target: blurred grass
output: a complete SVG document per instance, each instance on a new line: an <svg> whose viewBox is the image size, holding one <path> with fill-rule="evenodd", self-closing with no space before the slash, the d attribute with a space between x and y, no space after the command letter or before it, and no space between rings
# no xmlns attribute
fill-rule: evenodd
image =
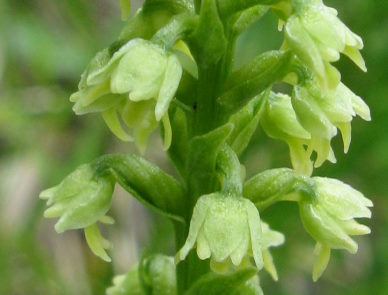
<svg viewBox="0 0 388 295"><path fill-rule="evenodd" d="M78 118L72 113L68 97L75 89L82 71L93 54L114 41L121 27L118 1L104 0L87 1L82 0L52 1L48 0L0 0L0 294L103 294L115 271L123 272L137 259L147 241L160 246L171 254L171 227L165 220L154 216L134 201L128 201L123 192L118 191L113 210L117 223L106 232L114 241L113 264L106 264L94 257L86 247L81 232L76 231L63 235L55 234L52 222L41 219L45 204L37 198L40 190L56 183L76 167L108 151L120 150L133 151L133 147L119 145L106 129L99 116L91 115ZM346 156L342 154L340 139L335 139L336 165L326 164L315 172L316 175L336 177L353 185L374 201L373 218L370 222L372 233L369 237L358 239L361 248L356 256L336 251L327 271L318 283L311 283L311 274L313 242L304 231L298 217L297 208L284 203L262 213L262 217L276 229L286 233L287 244L273 251L280 275L280 283L272 283L266 273L262 275L263 288L270 294L386 294L388 289L388 198L388 126L387 122L388 106L388 2L377 0L332 0L325 3L337 8L343 21L364 38L365 47L363 52L368 68L368 74L364 74L343 57L338 65L342 72L343 81L370 105L373 122L367 123L355 118L353 125L353 138L350 150ZM237 66L247 62L259 52L279 47L282 39L281 33L277 32L275 18L270 14L251 27L239 40ZM249 174L271 167L289 166L287 146L277 141L268 140L259 129L251 147L244 156ZM165 166L166 157L148 151L147 155ZM154 140L152 145L161 143Z"/></svg>

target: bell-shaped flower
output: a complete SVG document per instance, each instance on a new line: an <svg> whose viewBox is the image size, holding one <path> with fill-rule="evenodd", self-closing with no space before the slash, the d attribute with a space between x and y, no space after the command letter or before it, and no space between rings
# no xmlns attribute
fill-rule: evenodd
<svg viewBox="0 0 388 295"><path fill-rule="evenodd" d="M277 231L271 230L268 224L262 221L261 220L262 236L262 252L264 265L264 269L270 274L272 278L276 281L278 280L278 276L277 271L273 262L272 256L268 248L280 246L285 242L285 238L283 234Z"/></svg>
<svg viewBox="0 0 388 295"><path fill-rule="evenodd" d="M161 121L164 127L165 135L165 149L169 147L171 139L171 128L168 116L168 107L179 85L182 73L182 68L177 57L151 41L140 39L134 39L124 45L110 57L107 51L100 52L93 60L81 78L78 91L71 96L70 100L75 103L73 109L78 115L90 112L102 112L103 117L108 126L116 136L125 141L131 141L132 137L125 129L119 118L121 117L127 127L134 130L136 142L140 148L144 149L149 133L157 127L157 123ZM145 115L145 119L139 116L135 119L128 118L128 114L132 115L138 111Z"/></svg>
<svg viewBox="0 0 388 295"><path fill-rule="evenodd" d="M337 16L337 10L326 6L320 1L304 1L302 4L299 0L292 14L287 19L284 27L285 35L285 42L284 46L292 49L298 56L317 76L323 87L332 89L336 87L340 81L340 74L337 69L329 63L338 61L341 53L346 55L364 71L366 71L365 63L359 51L364 46L361 38L350 30Z"/></svg>
<svg viewBox="0 0 388 295"><path fill-rule="evenodd" d="M347 153L351 139L351 122L353 117L357 115L361 116L364 120L370 120L369 108L361 98L357 96L344 85L341 82L335 89L324 94L316 83L308 83L304 86L295 86L292 98L292 104L299 122L311 135L311 139L308 148L311 153L314 149L317 153L317 158L315 162L315 167L319 167L326 159L335 163L335 157L330 145L330 141L337 133L337 127L341 132L344 145L344 152Z"/></svg>
<svg viewBox="0 0 388 295"><path fill-rule="evenodd" d="M73 229L84 229L87 242L92 251L103 260L111 261L104 249L108 249L111 247L110 243L101 236L97 224L98 221L109 224L113 223L113 219L105 215L110 208L114 186L114 182L108 177L95 177L94 171L90 165L83 165L65 178L60 184L44 191L40 194L40 198L47 200L47 205L50 206L44 213L45 218L60 218L55 226L55 230L59 233Z"/></svg>
<svg viewBox="0 0 388 295"><path fill-rule="evenodd" d="M305 175L311 175L312 171L312 164L309 153L305 148L311 138L311 134L303 128L298 121L294 110L291 103L291 98L287 95L279 93L271 93L268 98L261 117L261 124L264 130L269 137L285 141L289 146L291 162L293 167L296 171Z"/></svg>
<svg viewBox="0 0 388 295"><path fill-rule="evenodd" d="M231 196L226 196L220 193L214 193L200 197L194 209L186 242L176 255L176 262L184 260L192 248L196 247L198 257L202 260L210 258L210 265L214 271L222 271L227 267L233 265L238 266L248 261L249 256L253 256L254 261L258 269L263 268L263 260L261 251L262 243L260 220L259 213L255 206L248 200L241 197Z"/></svg>
<svg viewBox="0 0 388 295"><path fill-rule="evenodd" d="M358 248L357 243L349 236L356 235L362 235L370 233L370 229L366 226L358 223L353 219L358 218L371 218L371 210L367 207L372 207L373 203L358 191L338 180L334 179L318 177L312 178L315 183L315 195L300 201L299 206L301 219L306 230L318 243L317 249L318 257L313 273L313 279L317 280L326 268L330 257L330 249L343 249L347 250L351 253L356 253Z"/></svg>

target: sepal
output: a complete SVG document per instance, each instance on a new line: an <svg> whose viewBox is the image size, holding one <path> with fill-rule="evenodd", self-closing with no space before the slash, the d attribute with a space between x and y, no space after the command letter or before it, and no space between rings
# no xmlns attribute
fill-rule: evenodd
<svg viewBox="0 0 388 295"><path fill-rule="evenodd" d="M269 250L269 248L273 247L277 247L285 243L285 238L283 234L277 231L272 230L267 223L261 221L262 235L262 241L263 239L262 247L262 252L264 265L264 269L269 273L274 281L278 281L278 276L276 268L274 263L273 258Z"/></svg>

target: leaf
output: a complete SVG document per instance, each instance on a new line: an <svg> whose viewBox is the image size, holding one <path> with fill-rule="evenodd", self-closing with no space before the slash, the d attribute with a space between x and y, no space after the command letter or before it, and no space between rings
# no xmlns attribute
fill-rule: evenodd
<svg viewBox="0 0 388 295"><path fill-rule="evenodd" d="M148 10L157 10L157 9L161 10L161 8L162 8L169 11L174 14L176 14L186 12L194 12L194 10L193 1L189 0L146 0L144 4L143 5L143 9L147 11L148 13Z"/></svg>
<svg viewBox="0 0 388 295"><path fill-rule="evenodd" d="M98 174L109 174L126 190L142 203L161 214L175 220L183 222L181 215L184 207L184 191L181 185L171 176L162 171L161 169L140 157L135 155L125 154L113 154L103 156L94 161L93 164Z"/></svg>
<svg viewBox="0 0 388 295"><path fill-rule="evenodd" d="M254 176L245 182L243 189L243 195L254 203L259 209L263 209L276 202L282 200L292 200L289 195L293 193L302 193L302 195L307 195L311 197L315 195L313 182L310 178L300 175L293 170L288 168L278 168L264 171ZM293 197L299 198L299 194Z"/></svg>
<svg viewBox="0 0 388 295"><path fill-rule="evenodd" d="M236 112L255 96L261 93L274 83L280 81L288 73L290 69L289 67L292 55L290 51L270 51L272 52L267 52L255 58L252 62L231 74L226 83L227 87L222 95L218 99L219 103L232 113Z"/></svg>
<svg viewBox="0 0 388 295"><path fill-rule="evenodd" d="M268 5L279 2L279 0L231 0L227 1L223 0L218 0L217 2L219 11L223 18L224 19L227 17L242 11L248 11L260 5Z"/></svg>
<svg viewBox="0 0 388 295"><path fill-rule="evenodd" d="M218 14L218 10L216 0L202 0L200 12L200 17L198 26L189 41L190 48L198 64L199 68L206 68L217 63L223 55L227 47L227 41L224 32L224 26Z"/></svg>
<svg viewBox="0 0 388 295"><path fill-rule="evenodd" d="M172 17L168 24L163 27L153 36L152 41L156 43L162 44L162 46L170 50L178 40L183 39L188 35L195 29L198 24L199 17L190 13L182 13Z"/></svg>
<svg viewBox="0 0 388 295"><path fill-rule="evenodd" d="M191 156L187 164L186 171L188 178L196 183L189 183L189 188L196 190L191 192L199 195L210 192L212 188L206 185L213 183L211 180L215 174L214 172L216 167L216 160L218 152L221 146L227 139L233 129L233 124L228 123L204 135L194 137L189 144L189 153Z"/></svg>
<svg viewBox="0 0 388 295"><path fill-rule="evenodd" d="M268 90L254 98L245 106L239 111L235 114L228 120L235 125L232 133L228 139L228 142L233 150L240 156L248 145L250 140L256 129L258 124L261 117L263 106L269 93L269 88Z"/></svg>
<svg viewBox="0 0 388 295"><path fill-rule="evenodd" d="M175 107L171 116L171 125L174 132L174 137L173 135L172 140L169 150L168 148L168 153L174 164L181 175L182 176L186 175L184 170L185 166L186 154L188 147L187 121L185 113L179 107Z"/></svg>
<svg viewBox="0 0 388 295"><path fill-rule="evenodd" d="M257 273L256 269L252 267L248 268L242 269L230 274L223 274L209 273L203 276L197 281L193 285L184 295L210 295L239 294L239 288L252 277Z"/></svg>
<svg viewBox="0 0 388 295"><path fill-rule="evenodd" d="M238 14L238 16L234 22L233 25L233 32L236 36L240 34L244 31L251 25L255 22L257 21L268 12L269 8L268 6L258 5L256 5L245 10Z"/></svg>

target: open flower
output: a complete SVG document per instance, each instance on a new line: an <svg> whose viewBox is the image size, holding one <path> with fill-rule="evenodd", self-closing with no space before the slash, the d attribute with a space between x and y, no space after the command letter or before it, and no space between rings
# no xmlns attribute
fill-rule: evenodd
<svg viewBox="0 0 388 295"><path fill-rule="evenodd" d="M73 229L84 229L87 242L92 251L103 260L111 261L104 249L109 249L112 245L101 236L97 224L98 221L109 224L113 223L112 218L105 216L111 205L112 195L114 187L114 183L108 177L95 177L94 171L90 165L83 165L65 178L60 184L44 191L40 195L40 199L47 199L47 205L52 206L43 213L46 218L60 218L55 226L55 230L59 233Z"/></svg>
<svg viewBox="0 0 388 295"><path fill-rule="evenodd" d="M364 46L361 38L350 30L337 16L337 10L326 6L320 1L306 1L302 3L299 1L295 5L293 12L286 21L285 26L285 47L291 48L306 65L315 72L321 83L324 88L335 88L340 81L340 74L337 69L329 63L338 61L341 53L345 54L351 59L364 71L366 71L365 63L359 51Z"/></svg>
<svg viewBox="0 0 388 295"><path fill-rule="evenodd" d="M359 192L343 182L334 179L318 177L313 178L316 186L315 195L312 199L304 200L299 202L300 215L304 226L309 234L317 241L318 258L313 273L313 279L317 280L323 272L327 265L330 257L330 249L343 249L347 250L351 253L356 253L358 248L357 243L349 236L354 235L362 235L370 233L370 229L366 226L358 223L353 218L371 218L371 212L369 208L373 206L372 202L366 198Z"/></svg>
<svg viewBox="0 0 388 295"><path fill-rule="evenodd" d="M258 270L263 267L261 248L262 243L261 238L261 230L259 213L255 206L248 200L243 198L231 196L225 196L219 193L214 193L200 197L194 209L190 225L189 233L185 244L179 251L175 257L178 262L185 259L192 248L196 246L197 255L202 260L210 258L212 270L220 271L222 267L232 264L238 266L252 255Z"/></svg>
<svg viewBox="0 0 388 295"><path fill-rule="evenodd" d="M287 95L279 93L271 93L268 98L261 117L261 124L264 130L269 137L285 141L289 146L291 162L293 167L296 171L305 175L311 175L313 167L310 158L310 153L305 148L311 138L311 134L303 128L298 121L294 110L291 103L291 98Z"/></svg>
<svg viewBox="0 0 388 295"><path fill-rule="evenodd" d="M370 120L370 115L369 108L361 98L356 95L343 84L341 83L337 86L335 90L331 90L325 95L316 83L312 82L302 86L295 86L292 97L292 104L299 122L311 135L311 139L308 145L308 149L310 153L315 150L317 153L317 158L315 162L315 167L319 167L326 159L335 163L335 157L330 145L330 141L337 133L337 127L341 132L344 145L344 152L347 153L351 139L351 121L354 116L358 115L365 120Z"/></svg>
<svg viewBox="0 0 388 295"><path fill-rule="evenodd" d="M182 68L177 57L150 41L135 38L124 45L110 57L108 51L102 51L95 57L81 78L78 91L71 96L70 100L75 103L73 109L78 115L90 112L101 112L108 126L116 136L125 141L129 141L133 139L122 126L119 116L129 129L134 129L136 142L140 149L144 149L150 131L154 129L159 121L163 123L165 134L165 149L169 147L171 140L171 129L168 116L168 107L178 87L182 73ZM128 116L138 112L145 117L137 115L137 120L131 120Z"/></svg>

